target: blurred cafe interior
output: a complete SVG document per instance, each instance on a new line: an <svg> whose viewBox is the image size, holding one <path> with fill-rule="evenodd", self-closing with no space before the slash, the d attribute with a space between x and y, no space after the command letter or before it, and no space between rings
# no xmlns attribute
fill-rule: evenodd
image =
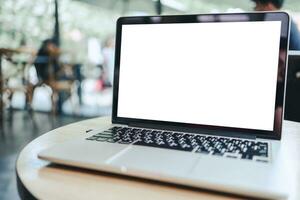
<svg viewBox="0 0 300 200"><path fill-rule="evenodd" d="M63 125L92 117L111 115L114 61L115 25L116 20L121 16L156 15L167 15L230 12L252 12L255 8L255 2L250 0L157 0L0 0L0 115L0 199L18 199L14 171L14 165L18 152L29 142L40 135ZM287 94L286 119L300 122L300 59L297 59L289 71ZM300 2L296 0L286 0L282 9L290 14L296 26L300 31ZM298 54L297 49L293 49L292 54Z"/></svg>

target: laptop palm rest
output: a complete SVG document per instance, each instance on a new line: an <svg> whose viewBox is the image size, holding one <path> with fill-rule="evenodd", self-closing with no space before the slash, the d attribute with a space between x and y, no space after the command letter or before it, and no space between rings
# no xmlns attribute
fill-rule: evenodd
<svg viewBox="0 0 300 200"><path fill-rule="evenodd" d="M67 142L62 145L56 145L49 148L39 153L39 158L49 160L53 162L70 165L81 166L82 163L87 163L92 166L96 166L103 165L107 161L127 148L127 145L105 143L93 142L85 140L77 140L73 141ZM82 147L84 148L77 148ZM94 168L97 169L97 167Z"/></svg>
<svg viewBox="0 0 300 200"><path fill-rule="evenodd" d="M237 193L250 195L254 193L271 197L278 198L286 197L286 188L282 187L279 187L275 190L271 188L263 187L263 185L273 185L269 183L274 181L271 171L273 170L272 165L266 164L261 166L261 163L245 161L241 163L239 159L217 158L213 158L209 156L202 156L196 153L176 151L161 149L151 148L140 146L134 146L130 145L127 149L120 152L106 161L106 163L120 169L124 174L138 176L158 180L162 180L174 183L182 183L182 178L185 178L187 185L216 190L217 189L229 192L235 191ZM253 176L249 170L254 167L257 169L259 179ZM232 171L232 166L236 166L242 170ZM259 169L257 165L260 165Z"/></svg>
<svg viewBox="0 0 300 200"><path fill-rule="evenodd" d="M196 165L199 158L196 154L178 151L174 154L174 150L169 150L156 148L152 148L140 146L134 146L130 145L127 150L123 151L116 155L112 158L106 161L106 163L115 166L128 169L135 169L141 171L146 171L151 173L160 174L169 174L173 175L176 174L180 176L183 175L187 175Z"/></svg>

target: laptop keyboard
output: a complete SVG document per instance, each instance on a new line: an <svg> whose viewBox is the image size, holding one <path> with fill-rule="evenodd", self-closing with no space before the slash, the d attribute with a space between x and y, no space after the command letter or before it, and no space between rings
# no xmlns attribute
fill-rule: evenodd
<svg viewBox="0 0 300 200"><path fill-rule="evenodd" d="M87 138L89 140L103 142L138 145L152 147L192 152L211 155L228 157L231 158L237 158L264 162L268 162L268 148L269 146L267 142L263 142L252 140L224 137L206 135L176 132L157 130L138 128L121 127L116 126Z"/></svg>

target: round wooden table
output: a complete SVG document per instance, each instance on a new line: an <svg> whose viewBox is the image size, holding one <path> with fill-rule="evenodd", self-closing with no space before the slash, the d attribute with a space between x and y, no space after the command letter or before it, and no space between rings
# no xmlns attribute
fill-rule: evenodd
<svg viewBox="0 0 300 200"><path fill-rule="evenodd" d="M103 126L107 126L110 122L110 117L102 117L83 121L71 124L51 131L35 139L24 148L19 155L16 165L17 181L19 194L22 199L95 199L106 199L104 200L117 199L143 200L152 199L175 200L198 199L240 199L243 197L234 196L197 189L141 179L95 171L63 166L52 164L37 157L38 152L54 144L61 143L70 139L86 134L87 130ZM295 171L295 175L298 180L295 184L295 188L300 188L300 123L285 121L284 126L286 130L282 139L283 147L287 148L287 154L292 153L294 155L289 155L292 165L290 169ZM295 189L294 193L290 194L289 199L300 199L300 191Z"/></svg>

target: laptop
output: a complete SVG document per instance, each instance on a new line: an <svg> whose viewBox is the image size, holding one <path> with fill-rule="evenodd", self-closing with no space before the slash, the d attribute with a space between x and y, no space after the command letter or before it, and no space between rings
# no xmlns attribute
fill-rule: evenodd
<svg viewBox="0 0 300 200"><path fill-rule="evenodd" d="M285 167L280 147L281 143L287 53L289 37L289 15L282 12L265 12L261 13L211 14L167 16L154 16L122 17L117 20L116 28L115 67L113 89L113 102L111 124L107 127L101 127L73 140L56 145L42 151L38 154L39 158L50 161L54 163L155 180L205 189L254 197L271 198L285 198L289 192L288 173Z"/></svg>

